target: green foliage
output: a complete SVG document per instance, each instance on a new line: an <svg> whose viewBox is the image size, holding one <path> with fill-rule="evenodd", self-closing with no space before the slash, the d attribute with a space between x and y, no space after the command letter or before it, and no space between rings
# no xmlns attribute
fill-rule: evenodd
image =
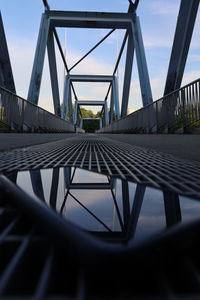
<svg viewBox="0 0 200 300"><path fill-rule="evenodd" d="M98 111L95 116L96 117L102 117L101 111Z"/></svg>
<svg viewBox="0 0 200 300"><path fill-rule="evenodd" d="M93 133L95 132L95 130L99 129L99 121L97 120L83 120L83 129L86 131L84 132Z"/></svg>
<svg viewBox="0 0 200 300"><path fill-rule="evenodd" d="M95 117L95 114L90 110L88 110L82 107L80 107L81 114L83 118L86 118L91 117L91 118Z"/></svg>
<svg viewBox="0 0 200 300"><path fill-rule="evenodd" d="M97 120L84 120L83 123L83 127L85 131L90 133L95 132L95 130L99 129L99 121ZM81 117L84 118L93 118L102 117L101 112L102 111L98 111L95 115L92 110L88 110L80 106L79 117L78 119L80 120L80 110L81 112ZM66 113L66 120L69 120L69 117ZM74 104L72 104L72 112L74 109ZM61 105L61 111L62 109L62 103Z"/></svg>
<svg viewBox="0 0 200 300"><path fill-rule="evenodd" d="M83 123L83 128L86 132L90 133L94 133L95 131L95 130L99 129L99 121L97 120L84 120ZM92 118L101 117L101 111L100 111L95 114L90 110L88 110L84 108L80 107L81 113L83 118Z"/></svg>

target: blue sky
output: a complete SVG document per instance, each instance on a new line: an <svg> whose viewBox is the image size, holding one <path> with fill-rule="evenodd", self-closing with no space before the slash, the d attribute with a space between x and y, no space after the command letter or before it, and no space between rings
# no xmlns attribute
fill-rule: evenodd
<svg viewBox="0 0 200 300"><path fill-rule="evenodd" d="M16 85L17 93L26 99L28 90L41 16L44 9L42 0L0 0L0 6L7 38L11 61ZM141 0L137 12L140 18L141 25L151 83L153 97L154 101L161 97L163 93L175 28L179 8L180 0ZM101 74L112 74L114 67L117 51L117 43L119 48L123 37L123 31L118 30L117 33L114 33L78 67L72 73ZM64 41L66 36L66 53L68 65L71 66L108 32L108 30L84 29L58 29L59 35L64 48ZM76 0L72 1L62 0L49 0L51 9L60 10L126 12L128 7L128 0ZM199 77L200 59L200 38L198 30L200 27L200 13L198 13L184 76L183 81L183 85ZM103 84L94 85L90 84L76 84L76 88L79 99L94 99L103 100L107 90L107 85ZM48 110L52 111L53 107L49 74L48 64L46 59L45 63L42 82L39 105ZM129 104L129 108L136 110L142 106L136 62L134 61L132 80ZM58 54L58 64L60 91L61 103L62 101L64 69ZM124 64L124 57L122 57L122 61L119 67L119 91L121 96Z"/></svg>

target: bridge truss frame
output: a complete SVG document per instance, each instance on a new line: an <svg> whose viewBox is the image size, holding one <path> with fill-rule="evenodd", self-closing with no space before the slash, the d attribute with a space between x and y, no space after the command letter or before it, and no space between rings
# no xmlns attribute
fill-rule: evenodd
<svg viewBox="0 0 200 300"><path fill-rule="evenodd" d="M71 122L77 125L78 113L80 111L79 106L84 105L102 105L104 114L105 125L112 123L113 118L113 114L115 114L118 121L120 118L119 104L118 85L116 76L96 75L67 75L65 78L64 90L63 103L62 114L62 118L65 118L66 115L68 115ZM71 90L71 86L73 82L109 82L111 87L111 98L109 112L108 111L108 106L106 100L102 101L96 100L76 100L74 107L73 118L72 115L72 103Z"/></svg>
<svg viewBox="0 0 200 300"><path fill-rule="evenodd" d="M128 13L112 13L90 12L79 12L57 11L50 10L50 6L46 6L46 9L42 16L40 28L31 78L28 95L28 100L37 105L38 103L41 81L46 49L47 47L48 53L49 64L55 115L65 117L64 109L62 113L60 111L60 100L58 82L56 59L54 40L55 39L57 43L68 75L71 76L70 71L89 54L101 43L116 29L124 29L126 30L124 38L114 70L113 75L112 73L113 79L117 69L126 43L127 41L127 47L123 88L121 110L121 117L127 116L127 112L129 96L131 80L134 51L136 52L136 56L140 83L143 106L152 103L152 96L149 77L139 19L140 18L136 15L134 3L130 2ZM56 30L56 27L90 28L109 28L112 30L72 67L68 68ZM110 85L104 101L106 101L112 86L112 83ZM78 99L71 81L71 85L76 101ZM119 119L119 113L117 110L118 117Z"/></svg>

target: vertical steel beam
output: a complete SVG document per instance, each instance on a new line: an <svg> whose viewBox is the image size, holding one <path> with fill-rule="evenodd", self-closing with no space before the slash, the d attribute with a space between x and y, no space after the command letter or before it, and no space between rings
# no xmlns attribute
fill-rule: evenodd
<svg viewBox="0 0 200 300"><path fill-rule="evenodd" d="M127 231L130 219L130 209L129 192L129 188L128 181L124 180L121 181L122 185L122 194L123 210L123 218L125 231Z"/></svg>
<svg viewBox="0 0 200 300"><path fill-rule="evenodd" d="M34 193L35 193L38 198L44 201L45 201L44 193L43 188L41 175L41 171L39 170L31 170L30 173L31 181Z"/></svg>
<svg viewBox="0 0 200 300"><path fill-rule="evenodd" d="M69 75L67 75L65 76L64 89L63 102L62 106L61 117L64 119L66 119L66 116L70 118L69 106L70 90L70 80Z"/></svg>
<svg viewBox="0 0 200 300"><path fill-rule="evenodd" d="M58 116L60 117L61 116L60 103L59 91L58 80L57 71L56 58L55 51L54 40L53 31L51 30L50 29L48 37L47 46L48 54L49 66L51 81L52 91L54 107L54 113Z"/></svg>
<svg viewBox="0 0 200 300"><path fill-rule="evenodd" d="M184 71L185 66L188 53L192 36L193 30L198 9L199 4L199 0L182 0L180 6L177 22L175 34L173 44L170 60L167 77L165 86L164 95L167 95L175 90L180 88Z"/></svg>
<svg viewBox="0 0 200 300"><path fill-rule="evenodd" d="M128 239L132 239L133 240L135 234L138 221L142 205L146 188L146 186L145 185L137 184L132 208L131 213L130 221L129 223L127 235Z"/></svg>
<svg viewBox="0 0 200 300"><path fill-rule="evenodd" d="M134 46L133 33L130 29L129 33L127 49L126 58L125 71L123 87L122 99L121 110L121 117L125 117L127 114L128 104L130 88L132 71L133 62L134 52Z"/></svg>
<svg viewBox="0 0 200 300"><path fill-rule="evenodd" d="M83 119L81 117L80 124L80 128L83 129Z"/></svg>
<svg viewBox="0 0 200 300"><path fill-rule="evenodd" d="M68 189L70 188L71 180L71 167L64 167L64 176L65 188Z"/></svg>
<svg viewBox="0 0 200 300"><path fill-rule="evenodd" d="M3 23L1 15L1 11L0 14L0 58L0 86L1 86L9 90L14 93L16 93L12 71L9 54L7 45L6 38L4 30Z"/></svg>
<svg viewBox="0 0 200 300"><path fill-rule="evenodd" d="M110 104L109 119L109 123L110 125L113 121L114 107L114 97L113 93L114 95L113 91L113 87L111 90Z"/></svg>
<svg viewBox="0 0 200 300"><path fill-rule="evenodd" d="M179 198L178 194L170 191L163 191L164 201L165 213L166 219L166 223L167 227L169 227L176 224L181 221L182 217L181 216L181 210L180 205Z"/></svg>
<svg viewBox="0 0 200 300"><path fill-rule="evenodd" d="M73 120L73 115L72 100L71 85L70 83L69 90L69 95L68 104L67 111L69 115L69 120L72 124Z"/></svg>
<svg viewBox="0 0 200 300"><path fill-rule="evenodd" d="M60 169L58 168L54 168L53 171L52 176L52 180L50 193L50 197L49 201L50 205L53 209L56 209L57 196L59 180L59 175Z"/></svg>
<svg viewBox="0 0 200 300"><path fill-rule="evenodd" d="M42 75L43 67L44 63L45 53L49 31L49 21L47 13L43 13L41 21L39 34L37 44L34 61L31 78L28 94L28 100L33 103L37 105L38 103L39 94L40 90Z"/></svg>
<svg viewBox="0 0 200 300"><path fill-rule="evenodd" d="M108 108L107 101L105 101L104 105L104 109L105 123L106 126L109 125L109 119Z"/></svg>
<svg viewBox="0 0 200 300"><path fill-rule="evenodd" d="M140 24L139 17L135 15L134 17L132 31L133 29L133 35L136 53L137 62L139 77L141 92L142 99L143 103L143 106L147 105L153 102L151 89L149 77L147 65L144 46L142 36Z"/></svg>
<svg viewBox="0 0 200 300"><path fill-rule="evenodd" d="M78 105L79 107L78 101L75 101L74 107L73 122L75 125L77 123L78 111Z"/></svg>
<svg viewBox="0 0 200 300"><path fill-rule="evenodd" d="M120 118L119 103L118 85L118 81L116 76L113 76L112 86L114 99L115 114L118 121Z"/></svg>
<svg viewBox="0 0 200 300"><path fill-rule="evenodd" d="M102 118L99 118L99 126L101 130L102 127Z"/></svg>

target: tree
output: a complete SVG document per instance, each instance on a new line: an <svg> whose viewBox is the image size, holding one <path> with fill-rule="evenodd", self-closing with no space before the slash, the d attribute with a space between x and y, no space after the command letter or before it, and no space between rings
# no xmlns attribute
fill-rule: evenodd
<svg viewBox="0 0 200 300"><path fill-rule="evenodd" d="M95 114L90 110L88 110L82 107L80 107L80 110L83 118L91 118L95 117Z"/></svg>
<svg viewBox="0 0 200 300"><path fill-rule="evenodd" d="M99 129L99 121L97 120L83 120L83 129L86 131L84 132L93 133L95 132L95 130Z"/></svg>
<svg viewBox="0 0 200 300"><path fill-rule="evenodd" d="M102 115L101 111L98 111L95 116L96 117L100 117L101 119Z"/></svg>

